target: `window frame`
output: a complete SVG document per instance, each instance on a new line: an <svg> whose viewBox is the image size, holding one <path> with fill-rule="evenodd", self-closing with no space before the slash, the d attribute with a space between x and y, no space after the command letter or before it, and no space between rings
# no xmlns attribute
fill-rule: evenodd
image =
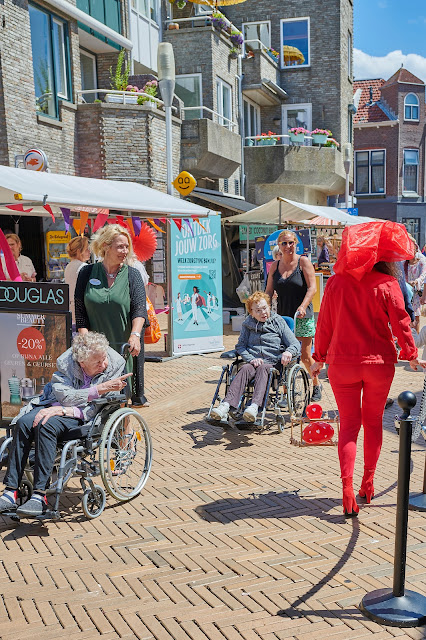
<svg viewBox="0 0 426 640"><path fill-rule="evenodd" d="M255 25L268 24L269 44L267 45L263 45L268 49L272 48L271 47L271 21L269 20L261 20L257 21L252 21L244 22L243 21L241 29L244 37L244 27L246 26ZM245 40L245 36L244 38L243 51L244 56L246 53ZM260 44L258 48L252 47L253 50L261 50Z"/></svg>
<svg viewBox="0 0 426 640"><path fill-rule="evenodd" d="M401 217L401 222L407 230L407 232L413 236L419 246L420 246L421 221L421 218L415 217ZM418 227L417 229L413 229L413 224Z"/></svg>
<svg viewBox="0 0 426 640"><path fill-rule="evenodd" d="M244 103L248 103L247 104L249 108L248 111L250 119L250 126L251 124L250 106L255 109L256 121L255 132L253 136L260 135L261 131L261 110L260 106L248 98L243 95L243 103L244 125L244 146L248 146L249 143L245 140L246 136L246 120L245 116Z"/></svg>
<svg viewBox="0 0 426 640"><path fill-rule="evenodd" d="M402 194L408 196L412 195L418 198L419 184L419 179L420 157L420 150L415 148L404 148L403 151L403 161L402 184ZM414 191L405 189L405 166L416 166L416 188ZM405 153L408 151L413 151L417 153L417 164L406 164L405 159Z"/></svg>
<svg viewBox="0 0 426 640"><path fill-rule="evenodd" d="M405 96L404 101L404 121L411 122L419 122L420 114L420 102L419 98L416 93L411 92ZM406 109L409 108L412 116L413 110L413 109L417 109L417 118L411 117L406 117ZM407 99L411 96L415 97L416 101L417 104L412 104L407 105Z"/></svg>
<svg viewBox="0 0 426 640"><path fill-rule="evenodd" d="M203 111L203 90L202 75L201 71L196 73L184 74L176 74L176 79L179 78L185 78L197 76L200 80L200 95L201 101L200 99L201 104L196 106L200 106L200 109L198 118L197 117L191 118L195 120L197 119L202 119L204 114ZM196 113L195 109L192 113Z"/></svg>
<svg viewBox="0 0 426 640"><path fill-rule="evenodd" d="M309 121L306 128L310 131L312 128L312 103L297 103L295 104L282 104L282 135L288 135L288 120L287 111L296 108L307 109Z"/></svg>
<svg viewBox="0 0 426 640"><path fill-rule="evenodd" d="M92 60L93 64L93 68L94 74L93 72L94 82L94 89L98 89L98 82L97 63L97 59L96 55L80 46L79 51L80 59L82 54L83 55ZM89 94L93 100L98 99L99 95L98 93L94 94ZM81 62L80 65L80 77L82 80L81 67ZM87 103L87 97L86 99L83 94L84 99Z"/></svg>
<svg viewBox="0 0 426 640"><path fill-rule="evenodd" d="M294 18L285 18L280 20L280 68L285 70L292 69L290 70L309 68L311 65L311 43L310 20L310 16L301 16ZM283 28L283 24L291 22L301 21L306 19L308 28L307 30L308 44L308 64L296 65L289 65L291 66L284 65L283 47L284 45Z"/></svg>
<svg viewBox="0 0 426 640"><path fill-rule="evenodd" d="M348 31L347 45L348 47L348 77L352 82L353 78L352 57L352 49L353 37L351 31Z"/></svg>
<svg viewBox="0 0 426 640"><path fill-rule="evenodd" d="M33 2L29 2L28 6L46 15L48 19L49 43L48 41L52 63L52 75L55 115L50 115L38 110L36 105L36 113L44 117L59 120L59 101L73 102L72 85L72 80L70 56L69 21L59 16L55 13ZM64 56L63 61L64 63L65 81L67 93L66 97L58 93L57 80L57 70L58 62L55 57L53 23L62 25ZM35 84L34 65L32 65L33 69L33 81L35 90ZM31 36L31 20L30 22L30 38Z"/></svg>
<svg viewBox="0 0 426 640"><path fill-rule="evenodd" d="M386 196L386 170L387 150L384 148L376 148L374 149L361 149L355 150L354 159L354 171L355 193L356 196ZM383 166L381 165L372 165L371 160L371 154L375 152L383 152L383 165L384 169L383 174L383 191L371 192L372 181L372 166ZM358 179L357 166L358 168L357 158L359 153L368 153L368 192L358 192Z"/></svg>
<svg viewBox="0 0 426 640"><path fill-rule="evenodd" d="M218 124L232 131L233 129L233 98L232 85L225 81L220 76L216 76L216 111L218 115ZM229 105L230 115L229 122L225 122L229 119L221 111L219 107L223 108L223 87L226 86L229 90Z"/></svg>

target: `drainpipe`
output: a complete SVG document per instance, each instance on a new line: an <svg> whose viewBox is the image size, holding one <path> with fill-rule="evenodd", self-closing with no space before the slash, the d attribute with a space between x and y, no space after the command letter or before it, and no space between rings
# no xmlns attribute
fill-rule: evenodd
<svg viewBox="0 0 426 640"><path fill-rule="evenodd" d="M242 54L238 54L238 92L239 114L239 131L241 138L241 165L240 169L241 173L241 193L246 199L246 178L245 174L244 151L244 111L243 107L242 84L243 79L242 68Z"/></svg>

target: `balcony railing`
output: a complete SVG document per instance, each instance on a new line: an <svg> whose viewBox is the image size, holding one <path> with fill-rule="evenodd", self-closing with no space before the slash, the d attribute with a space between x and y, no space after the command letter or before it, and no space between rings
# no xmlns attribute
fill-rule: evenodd
<svg viewBox="0 0 426 640"><path fill-rule="evenodd" d="M76 92L77 96L81 97L83 103L87 103L84 99L84 95L103 94L117 95L121 98L119 104L126 104L126 99L126 96L131 96L136 99L140 96L145 98L149 101L156 102L158 107L163 106L164 102L160 99L149 94L142 92L120 91L113 89L93 89L89 90L77 90ZM137 102L132 101L133 104L137 104ZM176 106L171 108L176 110ZM128 100L127 104L129 104Z"/></svg>
<svg viewBox="0 0 426 640"><path fill-rule="evenodd" d="M213 117L208 118L225 127L234 132L238 132L238 124L230 119L226 117L211 109L204 106L193 106L191 107L183 107L183 112L196 111L201 112L201 115L205 111ZM200 119L199 117L194 119Z"/></svg>
<svg viewBox="0 0 426 640"><path fill-rule="evenodd" d="M267 139L258 135L256 136L250 136L244 137L244 142L245 146L276 146L297 146L310 146L308 147L317 146L318 148L325 147L325 145L313 145L313 137L309 136L305 136L303 142L297 142L291 140L289 134L278 135L268 136L268 139ZM277 141L276 145L272 143L267 144L269 139ZM332 146L326 148L330 148L339 149L334 145L330 145Z"/></svg>
<svg viewBox="0 0 426 640"><path fill-rule="evenodd" d="M272 61L278 64L279 58L275 57L271 52L271 48L266 46L261 40L257 39L250 40L244 40L244 46L243 50L245 55L249 52L262 50L267 54ZM252 43L257 43L257 46L249 46L254 44Z"/></svg>

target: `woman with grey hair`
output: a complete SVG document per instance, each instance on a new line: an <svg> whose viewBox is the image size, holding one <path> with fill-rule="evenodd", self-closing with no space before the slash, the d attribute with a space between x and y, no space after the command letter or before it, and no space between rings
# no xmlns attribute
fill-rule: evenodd
<svg viewBox="0 0 426 640"><path fill-rule="evenodd" d="M120 375L125 367L125 359L110 347L105 336L94 332L74 336L72 347L57 358L57 371L53 374L51 382L46 385L42 395L23 408L11 424L15 424L13 441L11 446L7 471L4 480L5 490L0 500L0 513L15 509L18 515L35 517L44 513L47 507L46 490L54 463L58 439L70 439L82 437L88 432L85 423L96 413L93 401L97 398L121 391L127 384L126 380L131 374ZM16 509L16 503L17 494L33 440L35 444L34 479L32 498Z"/></svg>

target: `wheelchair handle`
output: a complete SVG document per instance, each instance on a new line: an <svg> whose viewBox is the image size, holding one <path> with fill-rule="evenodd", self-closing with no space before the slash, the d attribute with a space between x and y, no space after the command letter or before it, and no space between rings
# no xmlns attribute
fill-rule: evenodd
<svg viewBox="0 0 426 640"><path fill-rule="evenodd" d="M124 343L121 347L120 352L121 356L127 361L127 360L130 355L130 344L128 343Z"/></svg>

